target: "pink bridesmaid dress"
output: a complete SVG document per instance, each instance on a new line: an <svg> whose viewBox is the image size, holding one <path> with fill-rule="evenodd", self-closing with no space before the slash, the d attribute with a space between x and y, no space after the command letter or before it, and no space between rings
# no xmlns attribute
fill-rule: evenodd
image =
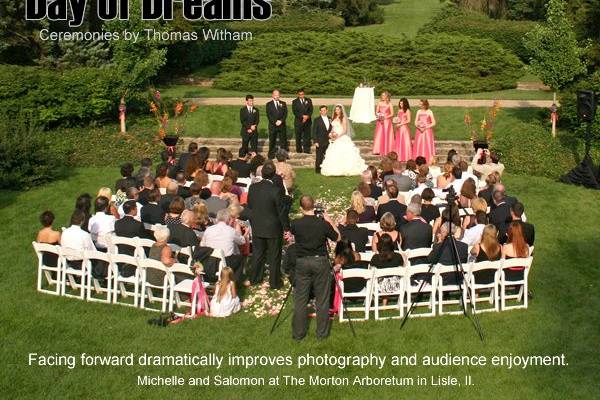
<svg viewBox="0 0 600 400"><path fill-rule="evenodd" d="M386 118L382 120L377 120L374 138L373 149L373 154L387 155L392 150L393 144L393 126L391 118ZM391 117L391 105L379 106L379 112L385 117Z"/></svg>
<svg viewBox="0 0 600 400"><path fill-rule="evenodd" d="M408 160L412 159L412 149L411 136L410 129L408 124L404 124L397 129L393 145L393 150L397 152L398 156L398 160L404 162ZM397 115L399 123L407 123L407 115L401 108Z"/></svg>
<svg viewBox="0 0 600 400"><path fill-rule="evenodd" d="M436 154L433 129L429 128L423 131L416 129L414 146L413 151L413 157L423 156L427 161L430 164L434 163ZM432 121L429 115L425 113L420 113L418 117L418 125L429 125Z"/></svg>

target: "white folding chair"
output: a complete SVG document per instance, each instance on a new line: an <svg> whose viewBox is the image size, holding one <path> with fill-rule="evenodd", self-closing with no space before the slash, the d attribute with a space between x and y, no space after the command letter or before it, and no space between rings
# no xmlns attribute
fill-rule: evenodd
<svg viewBox="0 0 600 400"><path fill-rule="evenodd" d="M404 316L405 301L405 283L406 267L396 267L392 268L374 269L373 282L373 303L375 320L394 318L399 318ZM380 310L398 310L400 314L396 317L380 317ZM397 298L397 304L380 305L380 297L388 298L388 302L392 298ZM389 279L394 279L390 283Z"/></svg>
<svg viewBox="0 0 600 400"><path fill-rule="evenodd" d="M186 307L191 307L191 310L194 310L196 305L196 299L191 299L193 301L182 301L180 294L186 294L191 297L192 291L192 287L195 276L189 266L181 263L174 263L169 269L170 288L169 299L169 311L173 311L175 307L179 308L183 306ZM178 282L175 281L176 274L185 276ZM202 283L206 287L209 285L206 281ZM184 314L175 312L178 315Z"/></svg>
<svg viewBox="0 0 600 400"><path fill-rule="evenodd" d="M500 278L500 287L501 309L505 310L523 308L528 308L528 277L532 262L532 257L525 258L518 258L504 259L502 263L502 268ZM514 268L517 267L523 267L523 279L512 280L506 278L507 268ZM514 287L518 285L519 289L516 294L507 294L507 287ZM509 306L505 305L507 300L517 300L521 304Z"/></svg>
<svg viewBox="0 0 600 400"><path fill-rule="evenodd" d="M86 264L87 272L87 281L86 285L87 293L87 300L91 301L108 303L112 303L113 275L111 265L110 254L97 251L84 251L84 263ZM98 279L92 275L94 262L102 262L107 264L107 274L106 278L107 284L106 288L103 287ZM100 298L92 296L92 289L97 294L105 294L105 298Z"/></svg>
<svg viewBox="0 0 600 400"><path fill-rule="evenodd" d="M40 292L56 295L61 295L61 283L62 261L60 254L60 246L47 244L48 243L38 243L34 241L32 244L38 258L37 285L37 290ZM56 257L56 265L54 266L44 264L44 254L53 255ZM49 286L54 285L56 290L44 289L43 284L44 276Z"/></svg>
<svg viewBox="0 0 600 400"><path fill-rule="evenodd" d="M113 303L130 306L137 307L138 303L138 298L140 294L140 269L138 263L138 258L122 254L111 254L110 258L111 262L112 273L114 278L113 291ZM122 276L122 270L126 268L134 268L135 270L131 276ZM119 300L119 297L126 298L133 295L133 304ZM126 286L132 286L134 291L128 291Z"/></svg>
<svg viewBox="0 0 600 400"><path fill-rule="evenodd" d="M362 227L366 228L371 232L376 232L380 230L381 228L379 223L361 223L357 224L357 227Z"/></svg>
<svg viewBox="0 0 600 400"><path fill-rule="evenodd" d="M133 257L138 257L138 237L131 238L112 235L107 238L109 243L108 249L111 254L124 254L119 251L119 245L126 246L130 247L133 251Z"/></svg>
<svg viewBox="0 0 600 400"><path fill-rule="evenodd" d="M405 274L406 283L405 287L407 303L407 307L411 307L413 300L413 296L415 296L414 309L410 316L415 317L435 316L436 312L436 299L437 277L433 269L430 271L428 264L420 264L418 265L409 265ZM416 301L420 289L421 295L429 295L429 301ZM426 307L430 310L429 312L417 313L416 310L422 307ZM428 275L428 279L424 279L426 274Z"/></svg>
<svg viewBox="0 0 600 400"><path fill-rule="evenodd" d="M167 310L169 298L169 281L170 281L168 268L161 262L157 260L149 259L139 259L139 265L141 269L141 277L140 308L144 309L157 311L157 309L146 306L146 296L150 303L157 301L161 304L160 312L164 312ZM149 270L156 270L163 274L162 284L155 284L148 282L147 278ZM153 290L162 290L162 297L155 296Z"/></svg>
<svg viewBox="0 0 600 400"><path fill-rule="evenodd" d="M188 267L190 267L192 263L192 257L194 250L192 246L182 247L178 254L186 257L186 263Z"/></svg>
<svg viewBox="0 0 600 400"><path fill-rule="evenodd" d="M247 177L249 178L238 178L237 181L239 183L247 185L245 187L246 191L247 189L251 183L251 178ZM242 188L244 188L243 185Z"/></svg>
<svg viewBox="0 0 600 400"><path fill-rule="evenodd" d="M154 245L155 241L150 239L142 238L137 238L136 243L136 254L138 258L146 258L147 256L147 251L149 252L150 248Z"/></svg>
<svg viewBox="0 0 600 400"><path fill-rule="evenodd" d="M364 312L364 321L369 319L370 308L372 296L372 290L374 269L359 269L347 269L341 271L341 278L339 281L339 285L341 292L341 302L338 313L339 313L339 321L342 322L349 321L344 316L345 311L352 312ZM359 292L345 292L344 287L344 279L356 278L365 280L365 287ZM345 299L353 299L358 300L363 299L361 306L350 306L344 307L344 303Z"/></svg>
<svg viewBox="0 0 600 400"><path fill-rule="evenodd" d="M404 254L405 254L408 260L410 264L412 259L413 260L417 258L421 258L428 257L431 251L431 248L427 248L423 247L424 248L409 249L405 250Z"/></svg>
<svg viewBox="0 0 600 400"><path fill-rule="evenodd" d="M502 265L502 261L483 261L481 262L471 263L469 267L468 282L468 286L467 290L470 290L470 300L472 303L476 313L493 311L498 312L499 310L499 293L498 288L500 280L500 273ZM493 271L494 277L491 282L487 282L478 281L478 277L483 271L487 271L489 273ZM486 301L493 305L493 308L477 308L477 302L483 302ZM484 296L482 295L484 291L489 291L489 296Z"/></svg>
<svg viewBox="0 0 600 400"><path fill-rule="evenodd" d="M61 280L62 294L67 297L80 298L78 299L85 300L85 292L87 276L87 267L84 258L83 251L61 247L60 251L62 271L61 276ZM79 290L79 295L75 295L67 293L67 285L74 290ZM81 261L81 269L78 269L71 266L73 262L78 262Z"/></svg>
<svg viewBox="0 0 600 400"><path fill-rule="evenodd" d="M533 255L534 250L534 246L532 245L533 246L529 246L529 256L532 257Z"/></svg>
<svg viewBox="0 0 600 400"><path fill-rule="evenodd" d="M454 265L446 265L438 264L434 266L437 277L438 286L437 291L438 289L438 314L442 315L446 314L453 315L463 314L463 310L446 311L442 310L444 305L461 305L461 301L464 306L468 305L466 301L467 295L466 289L465 287L463 274L459 271L457 276L456 270ZM458 293L460 297L459 299L448 299L444 300L444 293ZM444 277L447 276L452 278L452 283L444 283Z"/></svg>
<svg viewBox="0 0 600 400"><path fill-rule="evenodd" d="M211 256L219 259L219 267L216 276L217 276L217 280L220 279L220 274L223 268L226 267L226 262L224 254L222 250L218 249L214 249L212 254L211 255Z"/></svg>

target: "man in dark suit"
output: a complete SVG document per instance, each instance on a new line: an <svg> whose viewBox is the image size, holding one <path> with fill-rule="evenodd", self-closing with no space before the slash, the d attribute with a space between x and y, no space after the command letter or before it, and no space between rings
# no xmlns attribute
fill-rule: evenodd
<svg viewBox="0 0 600 400"><path fill-rule="evenodd" d="M162 195L159 204L165 213L169 212L169 207L171 202L177 195L179 187L176 182L170 182L167 186L166 190L166 194Z"/></svg>
<svg viewBox="0 0 600 400"><path fill-rule="evenodd" d="M357 252L365 252L368 241L369 232L367 228L362 227L358 227L357 224L359 217L358 213L354 210L347 210L345 225L339 225L338 229L339 229L342 238L351 242L354 246L354 250Z"/></svg>
<svg viewBox="0 0 600 400"><path fill-rule="evenodd" d="M181 155L176 165L176 171L181 172L186 170L187 164L192 154L197 154L198 152L198 144L195 142L191 142L188 146L188 152Z"/></svg>
<svg viewBox="0 0 600 400"><path fill-rule="evenodd" d="M161 197L159 189L155 187L154 189L150 190L148 197L148 203L142 207L140 214L141 220L143 223L154 224L163 224L165 212L158 204Z"/></svg>
<svg viewBox="0 0 600 400"><path fill-rule="evenodd" d="M251 166L248 162L248 152L242 148L240 148L237 159L231 161L229 167L237 172L239 178L246 178L250 177L251 171Z"/></svg>
<svg viewBox="0 0 600 400"><path fill-rule="evenodd" d="M533 224L526 222L522 221L522 216L524 212L524 207L522 203L517 202L511 206L511 216L513 222L519 222L522 228L524 237L526 241L529 246L533 246L535 239L535 229ZM506 236L507 232L500 232L501 237L500 240L501 243L505 243L507 238Z"/></svg>
<svg viewBox="0 0 600 400"><path fill-rule="evenodd" d="M316 151L315 171L320 174L321 170L321 165L324 159L325 153L329 144L329 138L332 128L332 122L328 115L328 110L327 106L323 105L319 108L320 116L316 118L313 124L313 129L312 136L315 143Z"/></svg>
<svg viewBox="0 0 600 400"><path fill-rule="evenodd" d="M313 107L312 100L309 98L305 97L304 89L299 89L297 93L297 98L292 101L292 110L295 116L295 128L296 150L297 153L305 153L310 154L311 146L311 132Z"/></svg>
<svg viewBox="0 0 600 400"><path fill-rule="evenodd" d="M501 242L503 237L502 233L506 233L508 224L512 221L511 210L511 206L506 202L506 198L504 192L500 190L495 190L493 194L493 201L491 205L491 209L489 215L489 222L496 226L500 235L498 236Z"/></svg>
<svg viewBox="0 0 600 400"><path fill-rule="evenodd" d="M124 217L116 221L115 220L114 229L115 235L122 237L132 238L136 237L143 238L152 238L150 234L146 230L143 223L135 219L137 212L136 200L128 200L123 205ZM126 245L118 245L119 249L119 253L133 256L136 249Z"/></svg>
<svg viewBox="0 0 600 400"><path fill-rule="evenodd" d="M379 221L385 212L389 212L393 214L396 221L398 227L404 223L403 218L406 213L407 206L399 202L397 198L398 196L398 188L394 185L388 185L386 191L388 196L390 200L387 202L378 206L377 213L377 221Z"/></svg>
<svg viewBox="0 0 600 400"><path fill-rule="evenodd" d="M431 246L432 242L432 227L424 219L420 217L421 205L417 203L410 203L407 208L407 213L406 213L408 222L404 224L399 228L399 232L402 239L401 244L402 250L422 248L427 248Z"/></svg>
<svg viewBox="0 0 600 400"><path fill-rule="evenodd" d="M168 227L170 231L170 235L169 242L182 247L195 246L199 245L199 240L191 226L194 220L194 213L189 210L184 210L181 216L181 223L168 224Z"/></svg>
<svg viewBox="0 0 600 400"><path fill-rule="evenodd" d="M272 180L275 175L275 166L271 163L265 163L262 169L262 180L251 185L249 189L247 207L250 213L250 220L253 238L252 247L252 270L250 274L250 283L254 285L262 283L266 259L269 265L269 282L271 289L277 289L282 287L281 274L281 255L283 234L284 230L288 230L289 222L284 210L280 189L275 186Z"/></svg>
<svg viewBox="0 0 600 400"><path fill-rule="evenodd" d="M178 196L182 197L185 201L186 198L191 197L191 193L189 187L186 186L187 183L184 172L178 172L176 175L176 181L178 185L177 196Z"/></svg>
<svg viewBox="0 0 600 400"><path fill-rule="evenodd" d="M240 149L240 152L244 151L245 155L248 151L257 152L258 150L258 134L259 114L259 110L255 108L253 102L255 98L251 95L247 95L245 99L245 105L240 110L241 133L242 141L242 145Z"/></svg>
<svg viewBox="0 0 600 400"><path fill-rule="evenodd" d="M266 111L269 122L268 131L269 129L269 145L268 158L273 160L276 150L276 142L279 141L279 147L287 151L289 150L288 148L286 124L287 112L287 106L285 102L280 99L280 92L276 88L272 93L272 100L266 103Z"/></svg>

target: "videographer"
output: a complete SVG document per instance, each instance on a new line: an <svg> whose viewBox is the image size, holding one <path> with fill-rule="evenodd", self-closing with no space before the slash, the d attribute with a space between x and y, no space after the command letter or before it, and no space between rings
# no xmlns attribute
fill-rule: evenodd
<svg viewBox="0 0 600 400"><path fill-rule="evenodd" d="M314 294L317 320L317 338L326 338L329 333L329 308L332 272L328 254L327 239L335 241L341 240L339 232L326 212L320 208L315 210L314 200L309 195L305 195L300 198L300 209L302 217L291 222L291 234L294 235L296 246L295 296L292 332L294 340L301 340L306 336L308 323L307 306L311 290Z"/></svg>

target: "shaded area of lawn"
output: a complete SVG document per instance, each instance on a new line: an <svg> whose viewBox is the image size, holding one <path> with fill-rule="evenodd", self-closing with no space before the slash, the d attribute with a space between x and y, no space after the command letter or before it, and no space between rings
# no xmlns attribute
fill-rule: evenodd
<svg viewBox="0 0 600 400"><path fill-rule="evenodd" d="M84 192L95 193L100 186L112 186L118 177L118 168L77 168L69 178L24 193L0 192L0 237L4 238L4 256L0 276L2 306L0 329L5 344L0 351L4 367L0 379L0 392L10 398L163 398L167 396L215 398L264 398L265 393L282 398L334 398L393 397L405 393L411 398L451 397L462 398L594 398L597 392L599 348L599 298L596 286L600 273L597 267L597 227L600 222L600 193L556 183L548 179L509 175L504 177L509 193L517 196L525 205L528 218L536 227L536 252L530 280L534 297L528 310L485 314L480 317L487 337L485 344L480 342L467 319L453 316L413 320L400 332L398 321L373 321L355 324L358 338L353 339L347 326L334 323L330 340L318 342L314 338L314 320L307 340L297 344L290 337L290 318L271 336L267 334L274 319L256 319L244 313L222 320L204 318L163 329L149 326L146 322L154 314L131 308L88 303L35 293L36 261L31 245L39 224L37 219L41 210L50 209L57 215L56 226L66 225L76 196ZM219 370L196 367L78 367L72 370L61 367L46 368L27 366L27 355L30 351L45 354L143 354L206 354L281 355L324 354L345 355L373 353L390 356L396 354L441 355L449 352L455 355L566 354L569 365L565 367L536 367L507 369L496 367L388 367L383 370L349 367L343 370L333 367L263 367L251 369L226 366ZM290 375L303 376L390 376L473 375L473 387L320 387L316 386L230 387L138 387L136 376L147 375L198 377L209 375L264 376ZM328 190L348 198L357 178L324 178L302 169L298 174L299 192L315 194Z"/></svg>

